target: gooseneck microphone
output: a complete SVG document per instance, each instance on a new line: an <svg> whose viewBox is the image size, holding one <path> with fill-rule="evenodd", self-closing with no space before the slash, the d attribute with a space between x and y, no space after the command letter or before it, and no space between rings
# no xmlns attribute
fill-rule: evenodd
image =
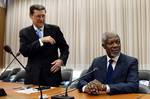
<svg viewBox="0 0 150 99"><path fill-rule="evenodd" d="M12 51L10 47L11 46L5 45L4 48L5 51L11 54L14 58L15 59L16 59L23 69L24 68L26 70L22 63L19 61Z"/></svg>
<svg viewBox="0 0 150 99"><path fill-rule="evenodd" d="M3 75L13 62L15 59L15 57L8 65L5 69L1 74L2 77ZM7 94L3 88L0 88L0 96L6 96ZM11 48L10 50L9 46L6 46L4 47L5 51L11 52L12 54ZM13 56L17 57L21 54L20 53L19 51L16 55Z"/></svg>
<svg viewBox="0 0 150 99"><path fill-rule="evenodd" d="M4 48L5 51L11 54L14 58L15 59L16 59L21 66L26 72L27 70L23 65L17 58L17 56L19 53L15 56L12 51L10 47L11 46L5 45ZM40 96L41 94L40 99L43 99L42 91L42 87L41 89L40 85L39 83L39 86Z"/></svg>
<svg viewBox="0 0 150 99"><path fill-rule="evenodd" d="M69 83L66 88L65 91L65 95L56 95L51 97L51 99L74 99L74 97L72 96L68 96L68 89L70 85L74 82L78 81L82 79L88 75L98 70L98 68L94 68L94 69L88 72L82 76L77 79L74 80L70 82Z"/></svg>

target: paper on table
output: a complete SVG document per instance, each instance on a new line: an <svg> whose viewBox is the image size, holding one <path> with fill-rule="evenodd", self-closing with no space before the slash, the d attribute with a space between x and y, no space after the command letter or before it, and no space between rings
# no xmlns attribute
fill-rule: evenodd
<svg viewBox="0 0 150 99"><path fill-rule="evenodd" d="M145 86L149 86L150 84L150 82L146 80L140 80L139 83L145 85Z"/></svg>
<svg viewBox="0 0 150 99"><path fill-rule="evenodd" d="M18 93L20 93L29 94L38 92L38 90L34 88L27 88L29 89L24 88L26 89L22 89L15 91Z"/></svg>

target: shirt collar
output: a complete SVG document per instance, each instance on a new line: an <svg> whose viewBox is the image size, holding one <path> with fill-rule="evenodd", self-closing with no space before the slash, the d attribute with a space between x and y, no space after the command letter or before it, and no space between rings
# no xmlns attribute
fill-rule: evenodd
<svg viewBox="0 0 150 99"><path fill-rule="evenodd" d="M116 62L117 62L120 55L119 53L119 55L113 58L110 58L107 54L107 61L108 63L110 59L111 59Z"/></svg>
<svg viewBox="0 0 150 99"><path fill-rule="evenodd" d="M34 25L33 26L34 30L38 30L41 29L43 31L44 30L44 26L40 28L38 28Z"/></svg>

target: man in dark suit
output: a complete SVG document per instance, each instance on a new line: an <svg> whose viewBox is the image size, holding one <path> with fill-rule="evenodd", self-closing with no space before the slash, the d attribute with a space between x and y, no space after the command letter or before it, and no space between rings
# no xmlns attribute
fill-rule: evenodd
<svg viewBox="0 0 150 99"><path fill-rule="evenodd" d="M80 80L78 84L78 87L81 92L84 92L90 94L95 94L97 95L102 93L113 94L132 93L137 92L138 90L139 85L138 80L139 82L138 71L138 61L136 58L128 56L120 52L121 50L120 38L119 37L117 34L109 32L107 32L102 35L102 44L103 48L106 50L107 55L100 57L94 59L91 66L88 71L89 72L95 68L98 68L98 70L97 70L91 74Z"/></svg>
<svg viewBox="0 0 150 99"><path fill-rule="evenodd" d="M20 31L20 36L19 34L20 40L20 51L24 57L28 57L28 63L27 61L26 71L25 84L34 84L38 85L39 84L49 86L59 86L60 82L62 81L61 74L61 66L66 64L67 58L68 60L69 50L69 46L68 46L64 37L58 26L54 25L46 24L45 21L46 10L44 6L40 5L32 5L30 8L30 17L32 21L33 24L31 26L24 28Z"/></svg>

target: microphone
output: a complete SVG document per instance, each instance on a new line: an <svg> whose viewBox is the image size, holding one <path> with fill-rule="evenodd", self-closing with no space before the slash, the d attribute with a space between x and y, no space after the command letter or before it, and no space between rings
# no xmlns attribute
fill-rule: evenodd
<svg viewBox="0 0 150 99"><path fill-rule="evenodd" d="M11 59L11 61L5 69L1 74L1 77L11 65L15 59L14 57L12 61ZM20 52L16 52L18 53L14 56L18 57L20 54Z"/></svg>
<svg viewBox="0 0 150 99"><path fill-rule="evenodd" d="M5 45L4 48L5 51L11 54L14 58L15 59L16 59L23 69L24 68L26 70L22 63L19 61L12 51L10 47L11 46Z"/></svg>
<svg viewBox="0 0 150 99"><path fill-rule="evenodd" d="M5 45L4 48L5 51L11 54L14 58L15 59L16 59L21 66L25 71L28 71L23 65L17 58L13 53L10 47L11 46ZM40 96L41 94L40 99L43 99L42 90L41 86L40 85L39 83L39 86Z"/></svg>
<svg viewBox="0 0 150 99"><path fill-rule="evenodd" d="M2 77L3 75L13 62L15 59L15 57L8 65L5 69L1 74ZM0 88L0 96L6 96L7 94L3 88ZM20 52L19 52L14 56L18 57L20 54ZM10 52L11 50L8 48L5 49Z"/></svg>
<svg viewBox="0 0 150 99"><path fill-rule="evenodd" d="M65 95L60 95L62 96L58 95L52 96L51 99L74 99L74 97L72 96L68 96L68 89L70 85L74 82L78 81L82 79L88 75L98 70L98 68L94 68L94 69L88 72L82 76L77 79L74 80L70 82L69 83L66 88L65 91Z"/></svg>

